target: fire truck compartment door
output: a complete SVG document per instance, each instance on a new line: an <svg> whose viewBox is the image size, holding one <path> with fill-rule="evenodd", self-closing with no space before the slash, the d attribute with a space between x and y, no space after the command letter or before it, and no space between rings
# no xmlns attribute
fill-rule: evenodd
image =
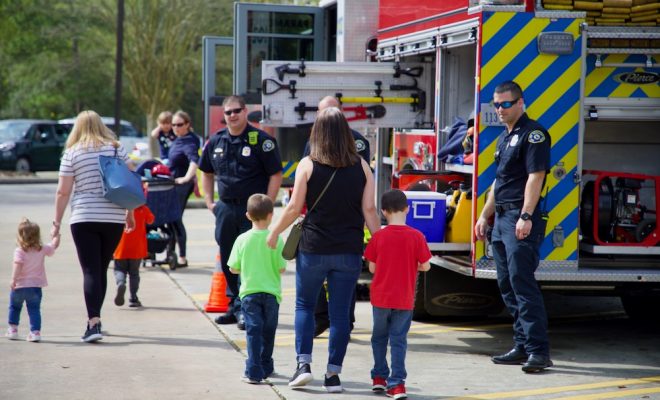
<svg viewBox="0 0 660 400"><path fill-rule="evenodd" d="M433 94L428 92L432 78L431 63L341 62L262 61L262 85L263 125L289 127L314 123L318 103L324 96L334 96L340 99L346 117L352 128L366 127L383 128L395 127L400 128L419 128L432 126L431 107L428 100Z"/></svg>

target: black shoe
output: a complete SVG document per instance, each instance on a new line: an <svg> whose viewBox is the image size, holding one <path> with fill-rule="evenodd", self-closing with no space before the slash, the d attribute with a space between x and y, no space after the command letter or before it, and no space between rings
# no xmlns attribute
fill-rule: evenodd
<svg viewBox="0 0 660 400"><path fill-rule="evenodd" d="M119 283L117 287L117 292L115 297L114 302L116 306L120 306L124 305L125 301L124 297L126 291L126 287L125 283Z"/></svg>
<svg viewBox="0 0 660 400"><path fill-rule="evenodd" d="M530 354L528 359L523 365L522 370L527 373L532 373L541 372L546 369L553 366L553 362L551 361L549 356L547 356L536 354Z"/></svg>
<svg viewBox="0 0 660 400"><path fill-rule="evenodd" d="M292 387L301 387L305 385L313 380L313 374L312 376L310 365L307 363L298 363L297 368L293 376L289 381L288 385Z"/></svg>
<svg viewBox="0 0 660 400"><path fill-rule="evenodd" d="M232 324L237 323L237 319L235 315L227 313L219 316L215 318L215 322L218 324Z"/></svg>
<svg viewBox="0 0 660 400"><path fill-rule="evenodd" d="M184 268L188 267L188 263L187 261L184 263L179 263L177 260L176 264L176 268Z"/></svg>
<svg viewBox="0 0 660 400"><path fill-rule="evenodd" d="M89 343L98 341L103 339L103 337L101 331L101 324L99 321L97 324L92 327L87 326L85 333L81 338L81 341Z"/></svg>
<svg viewBox="0 0 660 400"><path fill-rule="evenodd" d="M238 318L237 321L237 328L240 330L244 331L246 330L245 321L243 314L241 313Z"/></svg>
<svg viewBox="0 0 660 400"><path fill-rule="evenodd" d="M329 322L325 320L318 320L320 321L316 321L314 335L314 337L317 337L324 333L329 327Z"/></svg>
<svg viewBox="0 0 660 400"><path fill-rule="evenodd" d="M341 393L343 390L340 380L338 375L333 375L329 377L328 378L326 374L324 381L323 387L329 392L327 393Z"/></svg>
<svg viewBox="0 0 660 400"><path fill-rule="evenodd" d="M129 307L135 308L138 307L142 307L142 304L138 298L133 298L129 299Z"/></svg>
<svg viewBox="0 0 660 400"><path fill-rule="evenodd" d="M496 364L515 365L519 365L524 363L528 358L528 354L523 350L515 347L507 353L491 357L491 361Z"/></svg>

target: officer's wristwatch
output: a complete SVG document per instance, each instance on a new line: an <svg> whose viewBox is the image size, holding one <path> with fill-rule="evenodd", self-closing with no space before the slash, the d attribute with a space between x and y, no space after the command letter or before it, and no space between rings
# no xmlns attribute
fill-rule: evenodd
<svg viewBox="0 0 660 400"><path fill-rule="evenodd" d="M525 212L524 212L520 215L520 219L524 220L522 221L527 221L531 219L531 215L529 213Z"/></svg>

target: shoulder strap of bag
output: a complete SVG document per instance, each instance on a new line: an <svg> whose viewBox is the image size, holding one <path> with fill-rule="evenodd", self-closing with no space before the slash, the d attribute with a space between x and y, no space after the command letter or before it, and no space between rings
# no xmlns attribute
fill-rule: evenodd
<svg viewBox="0 0 660 400"><path fill-rule="evenodd" d="M301 223L303 223L307 217L315 207L323 196L326 191L330 185L338 170L339 169L335 169L335 170L331 176L327 183L321 192L312 206L308 211L306 215Z"/></svg>

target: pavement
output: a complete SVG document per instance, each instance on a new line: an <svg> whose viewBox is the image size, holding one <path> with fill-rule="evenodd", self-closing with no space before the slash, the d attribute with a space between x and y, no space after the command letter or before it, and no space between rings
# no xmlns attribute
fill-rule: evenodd
<svg viewBox="0 0 660 400"><path fill-rule="evenodd" d="M108 289L102 313L104 340L94 345L80 342L86 320L81 273L65 215L62 244L55 255L47 260L48 287L44 288L42 342L10 341L0 336L0 400L65 399L128 399L267 399L299 400L326 399L374 400L386 397L371 393L369 374L372 363L370 339L372 321L369 301L356 303L356 325L351 337L341 376L345 392L330 395L322 387L328 344L328 332L315 339L312 368L315 380L303 389L290 389L287 383L295 368L295 335L293 329L295 294L295 264L290 261L282 278L283 293L274 353L275 373L265 384L253 385L240 381L246 357L245 334L234 325L219 326L212 321L216 315L202 311L209 296L217 249L213 236L214 220L206 209L185 210L184 219L188 235L188 268L172 270L159 267L141 267L140 295L144 308L116 307L113 302L116 288L112 274L108 273ZM504 398L529 399L549 399L558 396L607 389L610 393L591 393L589 398L622 398L615 391L633 385L649 398L660 398L660 347L656 330L631 327L619 307L589 310L590 319L584 320L583 300L567 299L561 310L572 308L578 317L553 323L552 330L554 368L542 375L523 374L518 366L493 366L489 358L493 353L508 350L511 345L511 325L508 319L473 320L457 318L440 321L414 321L409 334L407 364L408 378L406 383L410 399L423 400L456 398L469 399ZM6 310L16 222L24 214L41 225L45 239L51 219L55 185L50 183L15 187L0 184L0 254L5 255L0 265L0 310ZM27 314L24 309L19 330L21 340L27 335ZM597 299L590 307L605 307L605 302Z"/></svg>

